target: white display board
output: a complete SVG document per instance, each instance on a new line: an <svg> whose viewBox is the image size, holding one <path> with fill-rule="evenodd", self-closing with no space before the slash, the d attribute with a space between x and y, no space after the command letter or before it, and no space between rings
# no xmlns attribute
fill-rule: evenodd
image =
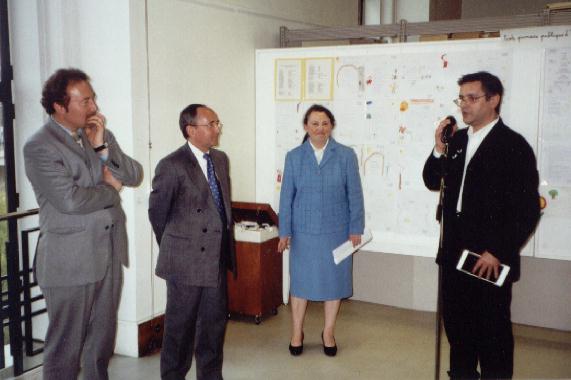
<svg viewBox="0 0 571 380"><path fill-rule="evenodd" d="M571 232L571 153L570 129L571 92L570 45L569 28L503 30L501 38L493 39L375 45L259 50L256 59L256 201L271 204L277 211L282 173L286 152L300 144L304 134L302 119L307 108L315 103L324 104L334 113L337 123L333 135L336 140L353 148L358 156L365 200L366 224L373 232L374 239L367 247L368 251L424 256L436 256L439 226L435 219L437 194L426 189L422 180L422 168L434 144L434 131L438 122L448 115L454 115L459 122L463 119L452 100L458 96L457 80L464 74L484 70L499 76L506 88L501 114L505 123L524 136L538 155L542 178L541 192L547 201L540 228L522 254L565 259L571 259L571 251L564 242ZM542 133L544 123L556 126L549 134ZM568 232L562 237L555 232L560 228Z"/></svg>

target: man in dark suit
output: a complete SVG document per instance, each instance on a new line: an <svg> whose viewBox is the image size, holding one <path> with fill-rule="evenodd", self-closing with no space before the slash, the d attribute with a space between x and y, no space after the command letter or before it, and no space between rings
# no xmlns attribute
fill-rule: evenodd
<svg viewBox="0 0 571 380"><path fill-rule="evenodd" d="M223 343L227 317L227 294L226 271L235 268L235 257L231 232L231 212L229 162L226 154L213 148L218 142L222 126L216 113L205 105L191 104L180 113L179 126L187 143L161 160L156 167L149 203L149 217L160 248L156 271L157 275L167 281L167 303L165 317L165 328L161 358L161 379L183 380L190 368L194 350L197 364L197 379L222 379Z"/></svg>
<svg viewBox="0 0 571 380"><path fill-rule="evenodd" d="M450 378L479 378L477 367L479 361L482 378L511 378L513 374L513 338L510 313L512 283L518 280L520 275L520 250L533 232L539 217L538 174L533 150L523 137L505 125L499 116L504 87L498 78L486 71L462 76L458 82L460 86L459 98L454 101L461 108L463 119L468 128L456 131L450 140L447 155L441 138L444 128L451 122L446 118L436 129L434 150L426 161L423 174L425 185L432 190L439 190L440 180L444 175L445 185L442 219L443 227L443 239L436 260L442 269L443 320L450 347ZM512 267L502 288L454 269L464 249L481 254L474 268L475 273L489 279L497 279L501 263Z"/></svg>
<svg viewBox="0 0 571 380"><path fill-rule="evenodd" d="M78 69L60 69L45 82L42 95L42 104L51 119L28 140L24 147L25 170L34 190L39 207L40 236L35 259L35 275L45 298L49 320L44 349L43 378L47 380L77 379L82 355L83 378L88 379L108 379L107 366L113 353L117 324L117 314L122 284L122 265L127 265L128 259L125 219L119 194L123 185L136 186L143 180L142 165L123 153L113 135L106 127L105 117L98 112L95 95L87 75Z"/></svg>

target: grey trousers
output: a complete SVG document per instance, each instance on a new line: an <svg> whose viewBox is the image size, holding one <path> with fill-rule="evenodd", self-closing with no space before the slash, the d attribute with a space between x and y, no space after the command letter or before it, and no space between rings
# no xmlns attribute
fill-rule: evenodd
<svg viewBox="0 0 571 380"><path fill-rule="evenodd" d="M107 367L113 353L117 327L117 313L122 287L122 267L120 263L112 260L103 279L98 282L81 286L59 287L42 287L48 313L49 324L45 340L43 370L43 380L70 380L77 379L80 369L80 361L84 380L108 380Z"/></svg>
<svg viewBox="0 0 571 380"><path fill-rule="evenodd" d="M184 380L191 366L193 352L196 358L197 374L197 380L222 380L223 346L225 330L227 322L227 293L226 270L222 270L218 287L204 287L190 286L167 280L167 306L165 316L165 326L161 356L161 380Z"/></svg>

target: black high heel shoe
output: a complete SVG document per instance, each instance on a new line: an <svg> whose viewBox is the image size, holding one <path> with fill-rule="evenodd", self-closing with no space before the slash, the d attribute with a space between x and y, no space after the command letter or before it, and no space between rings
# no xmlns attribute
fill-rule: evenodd
<svg viewBox="0 0 571 380"><path fill-rule="evenodd" d="M302 331L302 344L299 346L292 346L290 341L289 348L290 354L293 356L297 356L301 355L303 351L303 346L304 334Z"/></svg>
<svg viewBox="0 0 571 380"><path fill-rule="evenodd" d="M332 357L336 356L337 352L337 345L330 347L325 346L324 340L323 337L323 332L322 332L321 336L323 348L325 355Z"/></svg>

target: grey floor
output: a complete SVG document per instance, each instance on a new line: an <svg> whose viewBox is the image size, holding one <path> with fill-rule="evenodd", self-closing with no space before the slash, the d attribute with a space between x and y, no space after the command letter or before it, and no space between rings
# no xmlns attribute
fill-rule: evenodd
<svg viewBox="0 0 571 380"><path fill-rule="evenodd" d="M230 320L228 327L225 346L224 375L226 380L283 379L426 379L434 379L435 342L433 313L406 310L357 301L345 301L342 305L337 327L336 337L339 348L338 356L333 359L322 354L320 336L323 321L322 305L318 303L310 304L306 320L304 353L299 357L290 357L288 350L290 325L288 306L280 306L278 315L267 318L259 326L247 320ZM514 378L521 379L571 378L571 333L523 326L514 326L516 341ZM110 378L124 380L159 379L159 354L137 359L116 355L112 360L109 371ZM442 346L441 379L447 379L448 344L443 336ZM186 379L196 379L193 367ZM28 376L27 379L41 380L41 376Z"/></svg>

